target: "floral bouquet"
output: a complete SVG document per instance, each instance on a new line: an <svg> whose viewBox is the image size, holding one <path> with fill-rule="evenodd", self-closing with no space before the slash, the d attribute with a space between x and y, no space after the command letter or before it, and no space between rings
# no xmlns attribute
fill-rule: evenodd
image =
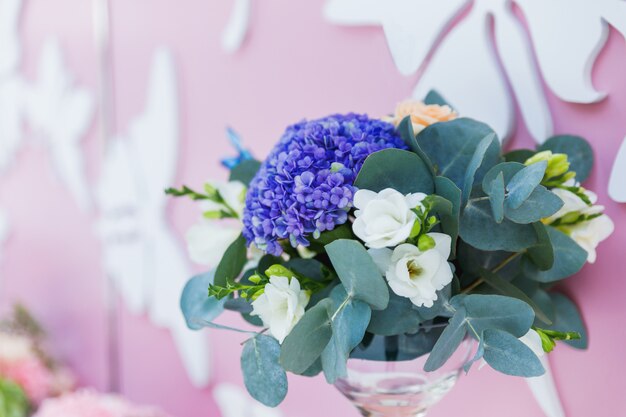
<svg viewBox="0 0 626 417"><path fill-rule="evenodd" d="M187 187L166 190L171 195L189 197L202 203L204 219L186 235L193 260L216 267L212 272L192 278L182 293L181 307L190 328L226 328L250 334L240 360L246 386L252 396L266 405L277 406L287 394L287 371L308 377L323 373L330 384L346 376L349 358L385 361L411 360L428 354L424 369L429 372L441 368L467 338L477 341L475 354L465 365L466 372L479 358L501 373L525 377L539 376L545 371L535 351L551 351L559 339L579 348L587 347L586 333L576 306L565 295L552 291L553 286L596 259L596 246L612 232L613 224L596 203L596 196L580 185L592 171L593 153L587 142L575 136L555 136L535 150L522 149L504 153L493 129L478 121L460 117L434 91L423 102L401 102L394 115L379 120L358 114L336 115L291 125L263 163L255 161L234 137L241 154L224 162L231 168L229 183L207 183L201 192ZM240 312L246 321L261 327L258 332L229 328L213 321L225 309Z"/></svg>
<svg viewBox="0 0 626 417"><path fill-rule="evenodd" d="M93 391L83 390L74 393L51 399L45 400L39 410L34 417L165 417L167 415L156 409L149 407L136 406L117 396L105 394L100 394Z"/></svg>
<svg viewBox="0 0 626 417"><path fill-rule="evenodd" d="M0 323L0 416L19 417L25 417L29 411L35 408L46 398L59 395L72 389L74 385L74 378L70 372L56 363L53 359L46 354L44 347L44 333L39 325L23 307L17 306L11 319Z"/></svg>

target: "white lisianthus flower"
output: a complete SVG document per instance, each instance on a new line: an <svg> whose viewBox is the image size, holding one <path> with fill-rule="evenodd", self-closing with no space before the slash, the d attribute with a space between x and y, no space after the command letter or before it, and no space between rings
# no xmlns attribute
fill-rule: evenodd
<svg viewBox="0 0 626 417"><path fill-rule="evenodd" d="M353 230L357 237L364 241L366 246L370 248L377 248L392 247L404 242L409 237L417 216L411 209L421 206L421 202L426 198L426 194L418 193L409 194L405 196L396 190L389 188L377 193L369 190L358 190L354 197L355 215L356 219L353 225Z"/></svg>
<svg viewBox="0 0 626 417"><path fill-rule="evenodd" d="M614 223L607 215L603 214L588 220L569 224L565 223L557 227L567 234L580 246L587 252L588 256L587 261L593 264L597 259L596 249L600 242L608 238L614 232ZM558 188L551 191L564 201L563 207L555 214L544 220L544 223L551 224L560 219L574 215L595 215L603 212L604 207L596 204L598 195L586 189L585 193L592 205L589 205L573 192Z"/></svg>
<svg viewBox="0 0 626 417"><path fill-rule="evenodd" d="M234 242L243 230L242 216L245 205L245 196L247 189L245 185L237 180L228 182L218 182L206 183L211 187L218 191L225 204L209 200L202 200L200 206L204 213L211 212L232 212L237 218L217 219L210 219L204 218L199 222L189 228L186 234L186 238L189 256L195 262L202 265L215 266L219 263L228 247Z"/></svg>
<svg viewBox="0 0 626 417"><path fill-rule="evenodd" d="M250 315L259 316L273 337L277 339L279 343L282 343L286 337L303 316L311 295L307 290L302 290L298 279L294 277L290 278L279 276L271 276L268 284L265 286L264 293L252 302L253 311Z"/></svg>
<svg viewBox="0 0 626 417"><path fill-rule="evenodd" d="M411 244L402 244L392 251L386 248L368 250L375 263L384 274L392 291L399 296L409 298L413 304L419 307L431 307L438 298L437 291L441 290L452 281L453 277L452 269L447 261L450 255L451 247L451 237L441 233L429 233L426 235L434 240L435 246L430 249L423 251Z"/></svg>
<svg viewBox="0 0 626 417"><path fill-rule="evenodd" d="M202 265L217 266L227 249L237 238L243 229L243 225L237 221L233 221L233 224L227 225L219 221L203 219L198 223L190 227L185 236L189 255L192 261Z"/></svg>

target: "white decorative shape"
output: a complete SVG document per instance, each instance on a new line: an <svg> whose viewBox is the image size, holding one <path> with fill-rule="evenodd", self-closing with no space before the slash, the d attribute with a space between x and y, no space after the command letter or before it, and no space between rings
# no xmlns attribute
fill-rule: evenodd
<svg viewBox="0 0 626 417"><path fill-rule="evenodd" d="M552 0L548 2L539 2L535 0L515 0L527 19L529 30L533 39L538 61L545 80L553 92L566 101L580 103L592 103L603 99L607 94L595 90L592 83L591 74L596 57L606 43L608 32L608 25L603 21L598 5L602 1L591 0ZM611 0L616 3L622 0Z"/></svg>
<svg viewBox="0 0 626 417"><path fill-rule="evenodd" d="M240 48L244 41L250 25L251 3L252 0L236 0L228 22L222 33L221 43L223 50L229 53L234 53Z"/></svg>
<svg viewBox="0 0 626 417"><path fill-rule="evenodd" d="M514 14L510 2L503 3L494 3L491 12L495 19L495 32L496 46L519 106L520 110L531 135L537 142L541 143L553 134L552 120L549 106L545 97L540 79L534 67L535 62L532 50L526 36L524 28Z"/></svg>
<svg viewBox="0 0 626 417"><path fill-rule="evenodd" d="M480 3L476 3L467 17L452 29L451 33L444 39L426 68L413 94L416 99L423 99L431 89L435 89L448 99L463 116L471 117L489 124L497 133L501 140L508 138L513 127L514 108L494 51L490 44L490 27L488 17Z"/></svg>
<svg viewBox="0 0 626 417"><path fill-rule="evenodd" d="M444 2L440 0L389 0L385 1L373 0L368 1L354 0L332 0L325 6L325 14L328 19L336 23L349 25L360 24L382 25L396 66L403 75L410 75L417 71L440 36L441 32L445 30L459 13L463 5L467 4L469 0L448 0ZM428 13L423 12L428 9Z"/></svg>
<svg viewBox="0 0 626 417"><path fill-rule="evenodd" d="M179 308L179 298L185 283L192 273L186 261L185 253L181 248L166 219L167 198L162 190L174 182L178 152L179 131L177 85L173 59L168 50L158 49L154 55L144 110L131 124L126 135L111 140L108 144L101 177L97 189L97 202L101 212L98 231L103 241L105 269L122 295L130 310L135 313L147 313L154 323L170 330L190 379L195 386L204 387L210 380L210 359L208 341L205 334L188 330Z"/></svg>
<svg viewBox="0 0 626 417"><path fill-rule="evenodd" d="M547 355L543 355L540 359L546 372L543 376L532 378L527 378L526 380L537 401L544 413L546 417L565 417L566 415L562 406L551 370Z"/></svg>
<svg viewBox="0 0 626 417"><path fill-rule="evenodd" d="M240 387L232 384L222 383L215 387L213 393L214 398L221 412L221 417L282 417L283 413L279 410L275 408L269 408L255 401Z"/></svg>
<svg viewBox="0 0 626 417"><path fill-rule="evenodd" d="M619 150L612 169L608 190L609 195L615 202L626 203L626 137L623 141Z"/></svg>
<svg viewBox="0 0 626 417"><path fill-rule="evenodd" d="M94 110L93 96L85 89L76 87L63 61L60 46L56 40L50 39L44 43L36 84L27 87L24 92L25 96L24 110L26 119L33 130L44 139L49 149L54 166L60 178L70 191L82 209L90 208L91 203L88 183L84 171L84 164L80 143L91 123Z"/></svg>
<svg viewBox="0 0 626 417"><path fill-rule="evenodd" d="M591 103L601 99L606 95L594 89L591 78L592 67L607 38L608 24L612 25L626 37L626 2L622 0L554 0L546 3L534 0L474 0L471 12L445 36L449 23L462 12L468 1L412 0L326 0L325 15L329 21L346 25L382 25L394 60L401 74L410 74L425 68L424 76L420 80L414 96L420 100L431 86L446 85L448 91L439 91L466 116L479 117L492 125L501 136L512 132L514 112L506 77L512 86L528 130L537 142L542 143L552 132L552 124L529 42L518 18L511 9L513 3L519 6L526 18L536 54L538 65L549 87L563 100L580 103ZM497 59L489 51L493 49L491 31L484 21L489 17L495 17L496 43L506 74L500 72ZM468 28L467 19L474 25L473 29ZM465 40L461 35L471 36ZM434 59L426 62L432 54Z"/></svg>
<svg viewBox="0 0 626 417"><path fill-rule="evenodd" d="M22 5L22 0L2 0L0 3L0 77L13 72L17 69L20 59L21 54L19 36L19 22Z"/></svg>
<svg viewBox="0 0 626 417"><path fill-rule="evenodd" d="M20 57L20 47L18 27L21 8L21 0L1 0L0 5L0 133L0 172L4 171L11 163L20 144L22 136L22 122L21 118L23 82L18 72Z"/></svg>

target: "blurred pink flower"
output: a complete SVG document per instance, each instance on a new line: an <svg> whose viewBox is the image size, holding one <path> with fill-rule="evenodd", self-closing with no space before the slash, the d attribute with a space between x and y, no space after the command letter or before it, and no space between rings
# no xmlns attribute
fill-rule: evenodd
<svg viewBox="0 0 626 417"><path fill-rule="evenodd" d="M51 373L37 357L30 357L32 358L20 359L12 362L4 361L0 357L0 375L4 378L12 381L22 388L31 402L37 404L48 397L53 377Z"/></svg>
<svg viewBox="0 0 626 417"><path fill-rule="evenodd" d="M35 417L166 417L168 416L155 408L136 406L131 404L119 396L99 394L93 391L84 390L72 394L68 394L59 398L45 400Z"/></svg>

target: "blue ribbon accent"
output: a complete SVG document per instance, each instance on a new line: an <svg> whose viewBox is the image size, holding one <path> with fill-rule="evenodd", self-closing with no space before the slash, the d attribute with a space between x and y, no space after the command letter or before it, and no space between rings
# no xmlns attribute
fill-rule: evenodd
<svg viewBox="0 0 626 417"><path fill-rule="evenodd" d="M238 155L234 157L226 157L221 160L222 165L231 170L241 163L245 161L254 159L250 151L244 148L242 142L241 136L237 133L231 128L227 126L226 132L228 139L233 147L238 151Z"/></svg>

